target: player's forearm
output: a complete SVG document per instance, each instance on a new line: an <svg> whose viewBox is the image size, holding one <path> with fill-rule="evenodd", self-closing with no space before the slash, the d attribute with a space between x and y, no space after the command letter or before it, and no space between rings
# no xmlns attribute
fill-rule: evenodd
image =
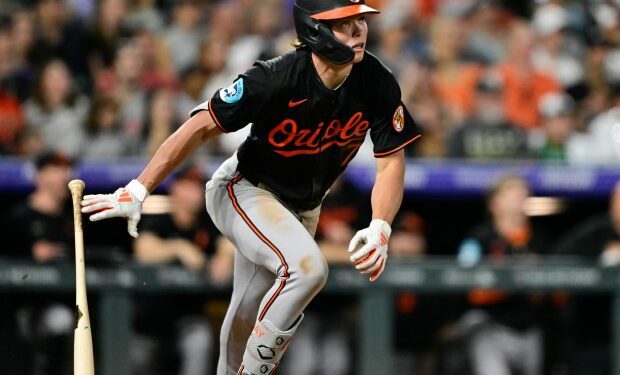
<svg viewBox="0 0 620 375"><path fill-rule="evenodd" d="M372 192L371 200L372 210L372 219L380 219L385 221L391 225L392 222L401 205L403 194L405 165L404 158L404 153L401 151L391 155L377 160L377 171L375 183Z"/></svg>
<svg viewBox="0 0 620 375"><path fill-rule="evenodd" d="M187 121L174 133L164 141L155 153L153 157L144 170L137 179L146 187L149 192L153 191L161 181L186 159L205 141L209 138L219 133L208 111L201 111Z"/></svg>
<svg viewBox="0 0 620 375"><path fill-rule="evenodd" d="M168 245L165 241L150 233L144 233L135 241L134 248L134 254L137 260L142 263L164 263L176 260L177 258L177 253L173 247Z"/></svg>

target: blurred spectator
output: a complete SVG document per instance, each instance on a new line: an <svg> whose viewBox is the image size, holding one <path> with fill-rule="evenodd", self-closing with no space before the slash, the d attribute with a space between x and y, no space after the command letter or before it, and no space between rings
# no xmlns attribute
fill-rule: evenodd
<svg viewBox="0 0 620 375"><path fill-rule="evenodd" d="M493 72L489 72L478 80L475 102L475 108L473 114L452 133L448 142L447 156L454 158L479 159L484 160L498 159L523 158L527 156L527 137L524 131L507 121L504 112L502 92L503 88L500 76Z"/></svg>
<svg viewBox="0 0 620 375"><path fill-rule="evenodd" d="M0 88L0 155L3 155L17 153L16 147L16 141L19 133L24 127L24 122L21 105L20 104L16 97Z"/></svg>
<svg viewBox="0 0 620 375"><path fill-rule="evenodd" d="M175 113L176 118L183 122L188 118L191 110L203 102L202 95L202 89L205 83L205 77L199 67L195 65L189 67L180 73L180 81L181 91L176 95L175 102Z"/></svg>
<svg viewBox="0 0 620 375"><path fill-rule="evenodd" d="M153 31L161 30L164 25L164 20L156 4L157 0L131 0L130 3L129 11L125 16L126 24L132 29L144 29Z"/></svg>
<svg viewBox="0 0 620 375"><path fill-rule="evenodd" d="M227 45L230 44L246 31L239 25L244 25L241 17L243 13L243 4L238 1L222 1L217 3L206 12L209 16L208 22L209 28L207 32L210 38L225 40Z"/></svg>
<svg viewBox="0 0 620 375"><path fill-rule="evenodd" d="M567 145L570 141L574 131L574 111L575 107L574 102L571 97L566 94L560 93L551 93L542 97L539 106L539 110L542 121L542 126L540 131L535 131L531 133L532 143L532 147L538 156L539 160L546 162L563 162L567 160L566 150Z"/></svg>
<svg viewBox="0 0 620 375"><path fill-rule="evenodd" d="M601 165L616 166L620 161L620 130L620 72L617 72L616 80L610 80L611 93L610 98L604 107L606 109L600 112L593 118L584 131L573 138L567 148L567 157L572 164L596 165ZM609 52L606 61L606 65L614 64L620 62L620 51ZM606 76L611 78L615 75L611 66L606 66Z"/></svg>
<svg viewBox="0 0 620 375"><path fill-rule="evenodd" d="M452 126L448 125L449 120L443 106L432 97L428 97L413 102L410 107L412 112L417 114L415 120L422 130L423 136L418 140L414 146L405 150L407 156L416 156L424 158L433 158L437 159L445 157L448 139Z"/></svg>
<svg viewBox="0 0 620 375"><path fill-rule="evenodd" d="M599 1L597 2L589 2L587 8L588 16L592 17L594 22L589 24L590 30L586 30L590 40L606 43L612 45L617 45L620 41L620 19L619 15L618 4L611 1Z"/></svg>
<svg viewBox="0 0 620 375"><path fill-rule="evenodd" d="M45 144L43 139L39 133L34 130L29 128L25 128L17 134L15 139L14 146L15 144L14 151L15 155L23 157L30 158L42 153L45 149Z"/></svg>
<svg viewBox="0 0 620 375"><path fill-rule="evenodd" d="M75 78L75 84L81 88L87 87L89 76L87 62L83 54L85 47L85 31L82 25L76 20L71 18L71 14L64 0L36 0L36 24L37 28L35 41L30 51L30 61L37 66L42 66L51 60L62 59Z"/></svg>
<svg viewBox="0 0 620 375"><path fill-rule="evenodd" d="M553 3L548 3L538 7L533 14L532 26L538 38L538 42L533 50L532 61L537 70L549 74L566 90L574 90L583 83L585 74L583 65L584 57L584 49L578 38L569 38L568 30L570 21L568 12L563 6Z"/></svg>
<svg viewBox="0 0 620 375"><path fill-rule="evenodd" d="M431 48L429 57L432 63L433 87L438 98L444 106L449 115L448 120L449 124L453 125L463 122L472 111L474 106L474 95L476 84L481 73L477 65L463 62L460 58L463 50L464 42L464 36L458 19L437 17L430 26L430 33Z"/></svg>
<svg viewBox="0 0 620 375"><path fill-rule="evenodd" d="M513 369L524 375L541 375L543 370L543 336L540 324L541 303L540 296L511 295L494 290L484 289L476 289L469 292L468 297L471 308L461 319L458 330L465 335L473 373L480 375L511 374ZM458 262L464 266L473 266L485 256L492 262L500 262L507 257L518 258L529 258L544 251L546 242L543 233L533 227L523 210L525 201L529 195L529 189L525 181L520 178L510 177L498 182L489 194L488 207L491 215L490 220L474 229L470 237L464 240L459 249Z"/></svg>
<svg viewBox="0 0 620 375"><path fill-rule="evenodd" d="M34 32L35 28L34 21L34 16L31 11L25 10L20 10L12 14L12 28L11 32L12 44L12 56L14 68L10 77L9 90L13 92L21 101L25 101L30 93L36 74L35 67L29 62L28 58L31 52L34 41Z"/></svg>
<svg viewBox="0 0 620 375"><path fill-rule="evenodd" d="M176 86L177 80L172 64L170 55L167 47L163 40L153 31L143 28L135 32L133 39L135 45L139 48L142 59L142 68L140 78L142 87L147 90L152 90L166 86L171 87Z"/></svg>
<svg viewBox="0 0 620 375"><path fill-rule="evenodd" d="M112 97L106 96L98 96L93 99L86 121L86 137L84 146L82 149L81 156L86 159L113 159L122 157L127 155L130 147L120 127L119 114L119 106Z"/></svg>
<svg viewBox="0 0 620 375"><path fill-rule="evenodd" d="M395 6L390 7L382 11L379 20L379 27L381 31L378 37L379 41L375 53L384 64L390 68L395 76L400 80L403 74L412 63L413 56L407 51L406 46L408 36L407 23L407 16L399 5L395 2Z"/></svg>
<svg viewBox="0 0 620 375"><path fill-rule="evenodd" d="M31 257L40 262L52 261L65 259L69 255L68 250L72 244L72 220L71 211L67 210L66 203L69 191L66 184L70 181L72 161L62 153L48 151L37 157L35 164L37 170L35 178L35 191L30 195L27 203L16 207L9 215L12 230L6 233L11 237L7 244L6 249L14 256Z"/></svg>
<svg viewBox="0 0 620 375"><path fill-rule="evenodd" d="M170 210L167 214L145 215L140 224L140 237L134 242L134 253L139 262L147 264L168 264L180 262L188 270L196 272L204 272L209 264L209 274L213 282L224 283L231 281L234 249L230 243L222 237L212 223L204 213L204 189L205 177L196 166L189 165L180 169L175 175L169 188ZM134 356L135 374L155 375L159 374L202 375L211 371L211 357L213 349L213 334L212 329L204 313L204 300L189 297L147 298L140 301L136 309L135 326L137 333L136 342L133 346Z"/></svg>
<svg viewBox="0 0 620 375"><path fill-rule="evenodd" d="M41 135L47 148L59 150L72 157L77 156L83 143L84 137L83 125L88 109L88 100L83 96L78 95L73 88L71 75L66 66L61 60L52 60L43 67L33 96L25 104L25 114L28 124Z"/></svg>
<svg viewBox="0 0 620 375"><path fill-rule="evenodd" d="M599 113L607 109L608 104L608 100L612 93L611 83L614 81L610 78L605 69L605 63L608 59L609 51L609 47L601 43L590 46L586 52L585 61L587 96L581 99L575 114L577 118L576 131L584 131L588 123Z"/></svg>
<svg viewBox="0 0 620 375"><path fill-rule="evenodd" d="M424 232L424 222L421 217L414 212L410 211L404 211L398 214L393 225L393 231L390 237L390 255L400 259L414 259L419 258L427 252L427 243Z"/></svg>
<svg viewBox="0 0 620 375"><path fill-rule="evenodd" d="M146 126L146 151L140 154L152 156L163 142L175 129L174 128L179 121L175 117L176 113L174 109L174 93L166 89L160 89L152 93L150 104L149 117Z"/></svg>
<svg viewBox="0 0 620 375"><path fill-rule="evenodd" d="M470 32L468 33L465 44L465 49L468 55L472 56L475 60L485 64L495 64L500 62L504 59L506 52L505 40L506 38L505 12L501 7L498 0L489 0L485 1L478 1L472 15L470 16L471 20Z"/></svg>
<svg viewBox="0 0 620 375"><path fill-rule="evenodd" d="M90 29L87 35L87 55L91 76L97 78L102 70L111 68L113 64L115 57L123 39L129 37L129 31L124 22L127 7L126 0L102 0L97 2L97 7L94 20L90 23Z"/></svg>
<svg viewBox="0 0 620 375"><path fill-rule="evenodd" d="M137 155L140 151L140 147L148 110L147 94L141 84L140 78L144 63L141 51L135 43L129 42L119 48L114 61L113 69L106 71L99 75L98 80L98 86L101 94L111 95L119 105L120 109L120 116L121 128L125 136L132 145L132 154Z"/></svg>
<svg viewBox="0 0 620 375"><path fill-rule="evenodd" d="M426 374L427 356L434 350L432 343L438 327L440 311L436 308L440 305L434 303L432 297L420 295L412 291L403 290L397 293L395 297L395 319L394 330L399 333L394 337L395 343L394 364L393 373L404 374ZM407 210L401 210L392 224L393 231L390 237L389 252L390 260L394 262L419 260L427 253L427 242L424 232L424 222L415 212Z"/></svg>
<svg viewBox="0 0 620 375"><path fill-rule="evenodd" d="M170 55L173 66L177 74L179 74L185 71L197 62L200 46L205 36L205 32L204 27L200 23L202 12L202 6L198 0L178 0L173 3L172 14L172 23L164 30L162 38L165 42Z"/></svg>
<svg viewBox="0 0 620 375"><path fill-rule="evenodd" d="M23 12L19 12L11 16L0 14L0 90L15 97L21 101L27 97L31 88L30 85L34 74L33 70L25 58L27 51L23 51L24 45L30 37L32 39L32 30L28 30L28 25L32 26L30 17L22 17L28 13Z"/></svg>
<svg viewBox="0 0 620 375"><path fill-rule="evenodd" d="M225 87L227 83L235 79L238 74L233 71L229 70L228 59L230 56L230 48L225 38L209 37L202 46L199 59L199 65L206 76L206 83L203 89L202 94L204 100L210 99L215 92L221 87Z"/></svg>
<svg viewBox="0 0 620 375"><path fill-rule="evenodd" d="M506 61L498 66L504 85L504 104L506 116L509 121L527 130L539 127L538 102L546 93L559 91L560 87L554 79L546 73L537 71L531 58L535 40L532 30L525 23L514 22L510 30L508 56Z"/></svg>
<svg viewBox="0 0 620 375"><path fill-rule="evenodd" d="M28 198L27 202L14 207L5 218L3 228L12 228L6 231L6 242L2 256L33 260L40 263L71 261L71 249L73 241L73 223L72 212L66 203L69 196L67 184L70 179L72 162L63 154L56 152L47 152L38 156L36 160L35 190ZM29 368L26 374L37 374L64 375L70 372L73 317L72 304L67 301L60 303L61 297L46 294L26 299L16 306L21 337L32 347L34 352L28 364Z"/></svg>
<svg viewBox="0 0 620 375"><path fill-rule="evenodd" d="M275 41L277 35L280 30L281 22L281 10L277 1L269 0L255 2L247 9L246 14L248 28L245 34L235 41L231 46L227 67L227 71L234 72L245 71L251 67L256 60L268 60L277 56Z"/></svg>
<svg viewBox="0 0 620 375"><path fill-rule="evenodd" d="M565 310L564 323L561 340L569 348L566 354L568 375L588 374L597 375L611 374L611 349L609 345L611 341L611 300L609 296L595 295L579 295L575 294L570 296ZM555 251L556 254L574 256L590 261L594 261L603 266L617 266L620 262L620 184L616 184L610 195L609 212L588 218L574 228L567 231L565 236L559 241ZM584 321L590 322L586 327L580 323Z"/></svg>

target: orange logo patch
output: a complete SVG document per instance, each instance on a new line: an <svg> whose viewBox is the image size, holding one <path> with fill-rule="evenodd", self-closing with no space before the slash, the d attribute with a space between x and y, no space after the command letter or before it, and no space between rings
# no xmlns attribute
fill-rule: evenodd
<svg viewBox="0 0 620 375"><path fill-rule="evenodd" d="M123 191L119 197L117 201L120 203L132 203L133 201L132 197L130 196L129 192L125 191Z"/></svg>
<svg viewBox="0 0 620 375"><path fill-rule="evenodd" d="M393 125L394 129L398 132L400 132L403 130L405 121L404 116L404 110L402 105L396 109L396 110L393 116Z"/></svg>

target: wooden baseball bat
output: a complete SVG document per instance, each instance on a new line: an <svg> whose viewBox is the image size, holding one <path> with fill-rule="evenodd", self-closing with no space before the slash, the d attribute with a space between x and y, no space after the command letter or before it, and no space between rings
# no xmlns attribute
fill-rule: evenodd
<svg viewBox="0 0 620 375"><path fill-rule="evenodd" d="M94 360L91 327L87 299L85 275L85 270L84 249L81 204L83 192L85 185L82 180L71 180L68 185L71 192L73 207L75 242L76 295L76 325L74 333L74 375L94 375Z"/></svg>

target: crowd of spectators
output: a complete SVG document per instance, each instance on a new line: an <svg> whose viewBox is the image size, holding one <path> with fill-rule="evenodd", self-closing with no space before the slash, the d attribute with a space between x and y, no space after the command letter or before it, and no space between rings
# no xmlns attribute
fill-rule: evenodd
<svg viewBox="0 0 620 375"><path fill-rule="evenodd" d="M211 97L218 88L227 86L257 59L268 59L291 49L295 36L291 15L293 0L23 0L6 0L0 3L0 152L4 155L31 156L46 148L60 150L72 157L103 159L146 157L187 118L189 109ZM368 0L383 13L370 19L369 49L390 67L402 86L403 99L425 135L408 154L427 158L521 159L588 164L612 164L618 161L616 126L619 115L615 109L620 92L620 3L609 0L584 1L558 0L514 2L497 0ZM204 155L229 154L248 133L243 131L205 145Z"/></svg>
<svg viewBox="0 0 620 375"><path fill-rule="evenodd" d="M0 0L0 156L32 159L35 166L35 191L0 217L14 228L2 257L28 257L37 262L70 262L71 220L66 187L74 161L148 157L188 116L190 110L230 83L258 59L269 59L293 48L292 0ZM406 151L409 157L490 160L531 160L547 163L617 165L620 154L620 0L366 0L383 13L369 19L369 48L395 73L404 99L424 136ZM474 290L462 299L420 295L405 290L395 296L396 337L395 373L447 374L507 374L516 368L523 374L605 374L609 367L609 300L599 296L508 295L492 290ZM442 252L451 254L465 268L476 264L481 258L532 257L542 254L577 254L609 266L619 263L620 187L613 192L609 213L586 222L566 238L553 238L522 212L529 192L526 182L516 177L500 181L487 199L488 219L478 224L468 216L454 231L443 212L423 213L423 206L405 203L394 223L390 246L391 259L418 259L436 250L446 232L463 234L462 242ZM229 283L234 250L205 216L202 186L206 177L189 165L174 174L162 212L145 212L137 242L121 241L104 233L124 233L119 223L102 223L88 242L90 259L97 258L96 245L102 245L105 260L130 258L144 264L177 264L204 275L214 283ZM134 373L202 374L213 366L215 326L204 316L207 300L154 300L137 301L132 349ZM16 367L5 373L67 373L71 329L71 302L44 297L36 300L15 298L0 327L0 332L19 344L1 348L0 357L34 359L10 362ZM352 374L355 310L346 299L330 300L328 296L314 302L282 368L285 373L339 375ZM349 262L346 248L353 233L369 220L368 200L347 180L338 180L324 203L316 237L330 264ZM206 143L197 154L199 158L230 155L249 133L247 128ZM579 329L578 320L604 317L591 324L592 330ZM333 304L345 305L336 315ZM368 151L360 160L373 160ZM546 324L550 313L556 323ZM145 210L159 207L152 201ZM48 362L54 356L65 361Z"/></svg>

